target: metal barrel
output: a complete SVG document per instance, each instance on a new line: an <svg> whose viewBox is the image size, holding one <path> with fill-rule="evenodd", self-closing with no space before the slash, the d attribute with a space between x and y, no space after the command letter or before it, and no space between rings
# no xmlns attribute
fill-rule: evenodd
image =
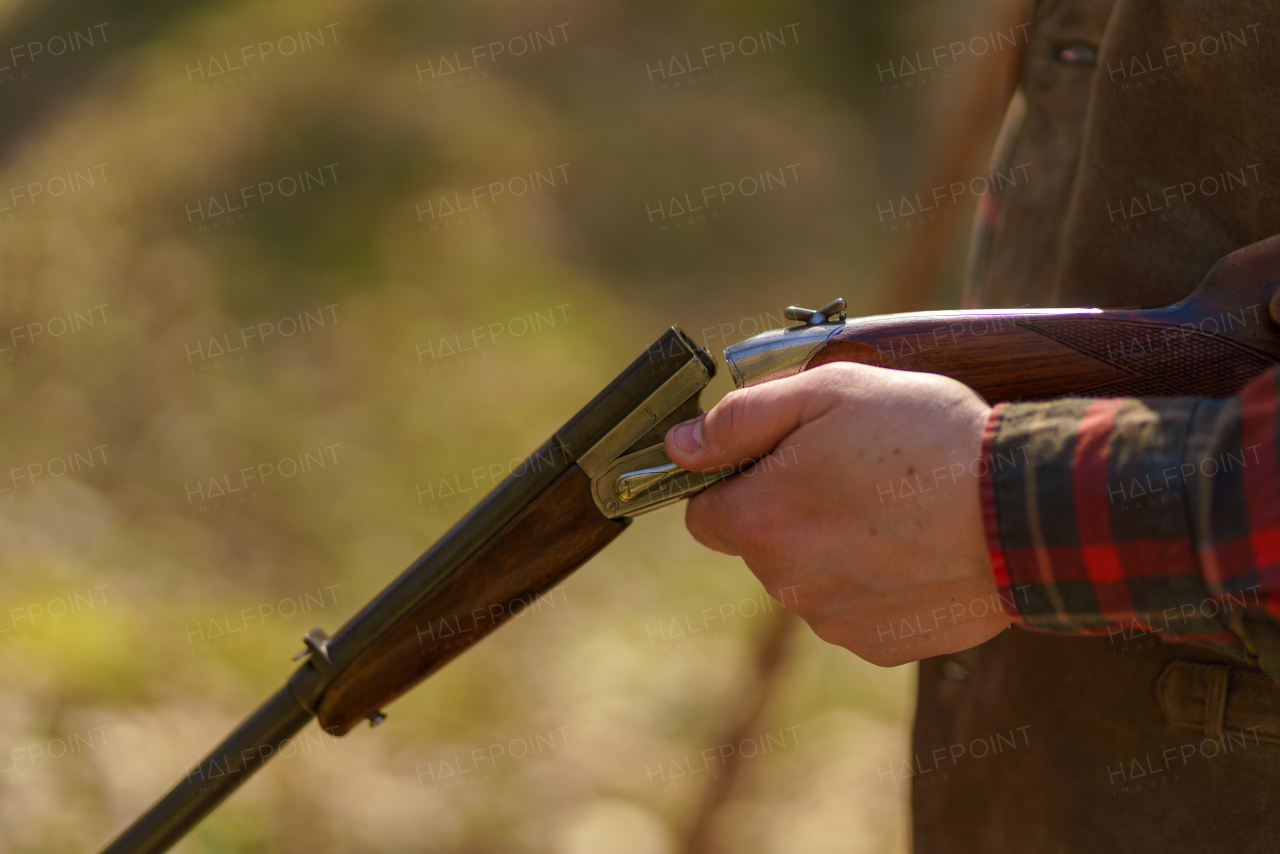
<svg viewBox="0 0 1280 854"><path fill-rule="evenodd" d="M714 372L714 360L678 329L673 326L536 451L523 466L510 474L444 536L331 637L314 628L304 639L311 654L290 678L288 684L249 717L180 782L101 852L105 854L159 854L169 849L263 765L287 741L310 721L325 691L335 678L524 508L583 452L593 447L688 362L697 358L706 366L708 375ZM647 439L661 442L660 433Z"/></svg>
<svg viewBox="0 0 1280 854"><path fill-rule="evenodd" d="M309 723L313 715L295 699L289 688L285 687L263 704L174 787L103 850L101 854L159 854L166 851L215 808L256 771L290 739Z"/></svg>

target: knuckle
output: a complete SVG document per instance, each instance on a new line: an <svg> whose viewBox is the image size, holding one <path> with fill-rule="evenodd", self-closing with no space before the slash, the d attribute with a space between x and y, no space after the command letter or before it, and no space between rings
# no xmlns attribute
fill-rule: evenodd
<svg viewBox="0 0 1280 854"><path fill-rule="evenodd" d="M709 412L704 424L704 441L713 447L721 447L726 444L729 438L742 431L755 395L752 388L736 389L728 394Z"/></svg>
<svg viewBox="0 0 1280 854"><path fill-rule="evenodd" d="M688 502L685 516L686 528L698 543L713 550L730 554L737 554L732 538L726 537L723 513L712 491L696 497Z"/></svg>
<svg viewBox="0 0 1280 854"><path fill-rule="evenodd" d="M816 636L827 643L843 646L861 656L862 652L858 649L849 646L847 639L843 638L838 626L829 619L824 619L821 615L803 611L798 611L804 618Z"/></svg>
<svg viewBox="0 0 1280 854"><path fill-rule="evenodd" d="M863 374L866 369L861 363L850 361L838 361L826 363L810 369L805 372L812 380L816 382L826 379L836 378L845 379Z"/></svg>
<svg viewBox="0 0 1280 854"><path fill-rule="evenodd" d="M785 554L787 542L787 529L778 522L779 511L766 501L758 501L741 505L734 513L730 514L727 522L736 537L753 552L765 555L774 555Z"/></svg>
<svg viewBox="0 0 1280 854"><path fill-rule="evenodd" d="M766 593L779 590L790 583L796 572L795 564L785 552L761 547L758 539L750 532L738 531L744 558L748 562L749 566L765 586ZM792 598L788 596L787 607L792 607Z"/></svg>
<svg viewBox="0 0 1280 854"><path fill-rule="evenodd" d="M789 598L789 602L783 602L787 607L799 614L818 614L820 607L823 603L816 593L816 585L801 583L795 585L783 592L785 597Z"/></svg>
<svg viewBox="0 0 1280 854"><path fill-rule="evenodd" d="M704 493L687 501L685 517L686 527L693 536L697 539L701 533L711 528L711 522L714 510L709 494Z"/></svg>
<svg viewBox="0 0 1280 854"><path fill-rule="evenodd" d="M837 395L852 387L856 387L858 383L866 378L870 368L866 365L857 362L842 361L823 364L804 372L802 376L806 377L813 392L822 395Z"/></svg>

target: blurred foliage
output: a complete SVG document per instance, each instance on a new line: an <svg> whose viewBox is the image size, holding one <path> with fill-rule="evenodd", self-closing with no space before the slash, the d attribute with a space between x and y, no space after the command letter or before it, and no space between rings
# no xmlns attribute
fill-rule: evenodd
<svg viewBox="0 0 1280 854"><path fill-rule="evenodd" d="M780 320L781 307L846 296L855 312L875 303L874 281L894 243L878 229L876 203L906 191L937 136L938 105L956 92L951 82L886 96L875 64L968 30L979 3L816 0L509 0L164 4L89 1L0 3L0 44L18 46L107 22L105 43L0 72L0 205L0 389L0 490L0 764L0 849L15 852L91 851L146 806L286 677L301 634L315 623L333 631L493 485L471 473L527 454L674 321L715 351ZM526 614L391 709L388 724L335 743L312 730L296 756L277 760L178 849L187 852L671 852L697 803L699 785L655 786L651 769L713 746L724 711L735 703L759 618L745 613L763 592L739 562L699 549L672 508L638 520L629 534L573 578L551 606ZM875 770L906 755L911 670L878 671L805 631L769 714L772 732L795 726L796 744L746 762L746 779L724 816L725 851L901 851L907 794L884 785ZM797 163L797 183L719 206L716 219L657 234L646 210L661 199ZM659 93L645 69L669 57L797 22L794 43L720 64L718 77ZM568 183L487 204L480 219L425 234L415 204L566 163ZM563 22L568 43L486 64L480 81L432 90L421 64ZM333 163L337 182L254 204L251 218L201 232L190 206ZM256 483L229 506L190 498L193 485L331 447L329 465ZM218 56L333 24L337 43L249 64L252 76L192 76ZM557 747L434 784L426 770L481 748L556 731ZM654 630L727 604L734 614L694 637L664 641ZM104 180L61 195L12 192L101 164ZM31 761L29 749L80 733L101 736L89 750ZM504 333L457 357L439 358L441 345L496 323ZM272 611L232 639L202 640L212 623ZM55 459L104 445L102 463L57 477ZM271 329L228 358L206 352L244 328ZM460 497L423 498L427 486L461 477L474 488ZM330 322L289 336L284 319L325 311ZM284 603L328 590L333 600L286 617ZM556 325L518 334L521 320L555 311ZM80 595L78 612L54 612Z"/></svg>

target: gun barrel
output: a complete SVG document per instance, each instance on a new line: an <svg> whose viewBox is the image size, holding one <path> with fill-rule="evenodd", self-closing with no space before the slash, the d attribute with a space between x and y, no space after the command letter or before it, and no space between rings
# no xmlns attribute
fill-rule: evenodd
<svg viewBox="0 0 1280 854"><path fill-rule="evenodd" d="M577 464L578 454L593 460L592 450L602 443L611 454L623 453L631 442L660 443L667 424L645 404L690 362L701 364L700 381L681 387L669 418L692 417L697 411L697 394L715 369L713 359L677 329L672 327L437 542L330 638L317 627L306 635L307 658L284 687L258 709L169 792L103 850L103 854L159 854L175 844L317 715L328 733L340 737L362 719L381 720L380 706L404 693L463 649L457 644L445 655L423 647L417 625L436 612L489 615L472 640L478 640L515 612L501 601L491 601L497 589L524 602L553 585L610 541L630 520L606 517L593 503L590 478ZM491 548L513 524L518 536L506 543L507 551ZM408 647L396 643L401 634L413 638ZM511 549L534 549L536 558ZM596 464L611 463L610 453Z"/></svg>
<svg viewBox="0 0 1280 854"><path fill-rule="evenodd" d="M285 687L264 703L175 786L103 850L101 854L159 854L169 849L264 764L280 747L308 724L314 715L295 699L289 688Z"/></svg>

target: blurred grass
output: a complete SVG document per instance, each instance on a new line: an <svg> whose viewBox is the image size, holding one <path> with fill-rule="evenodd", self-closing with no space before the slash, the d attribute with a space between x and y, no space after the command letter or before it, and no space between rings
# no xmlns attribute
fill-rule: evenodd
<svg viewBox="0 0 1280 854"><path fill-rule="evenodd" d="M301 634L316 622L333 631L470 506L430 507L417 499L424 485L527 454L673 321L696 330L735 329L705 342L716 352L783 306L846 297L855 311L874 304L876 275L894 244L876 229L876 202L904 191L930 145L945 86L886 97L876 89L875 62L940 41L978 9L977 3L693 2L324 3L158 5L5 3L0 9L5 45L110 20L109 43L0 86L7 117L0 187L12 187L105 162L106 184L30 204L0 230L0 337L1 472L106 443L106 465L0 494L0 615L106 584L103 604L0 635L0 754L105 725L105 744L0 776L0 849L18 852L91 851L153 799L286 676ZM727 704L734 703L758 619L731 618L704 644L661 650L648 627L763 593L739 562L697 548L674 508L650 516L570 581L562 607L526 614L395 706L378 733L361 732L276 762L178 849L184 851L660 852L672 850L700 790L658 791L645 769L711 747ZM903 851L905 795L882 788L875 770L906 751L911 670L879 671L805 633L770 714L776 729L798 727L798 745L754 760L725 821L726 851ZM725 65L720 79L655 96L645 76L647 62L799 21L798 44ZM651 233L647 203L795 162L799 184L724 206L720 219L659 236ZM424 94L414 63L568 21L569 44L494 65L488 80ZM422 235L414 203L568 162L569 184L491 205L486 220ZM260 206L258 220L193 234L184 209L195 200L336 162L337 184ZM338 44L262 65L256 79L198 93L183 69L214 54L338 21ZM335 444L336 465L262 485L250 502L200 512L186 497L192 483ZM494 763L482 784L432 790L419 776L432 761L566 726L567 744L535 757ZM249 362L203 369L186 354L194 343L335 303L336 324L255 345ZM336 584L336 606L263 622L251 639L203 652L188 639L191 626ZM423 346L564 305L563 325L489 343L475 361L422 360ZM106 324L16 345L10 330L105 303ZM729 386L718 376L707 406Z"/></svg>

